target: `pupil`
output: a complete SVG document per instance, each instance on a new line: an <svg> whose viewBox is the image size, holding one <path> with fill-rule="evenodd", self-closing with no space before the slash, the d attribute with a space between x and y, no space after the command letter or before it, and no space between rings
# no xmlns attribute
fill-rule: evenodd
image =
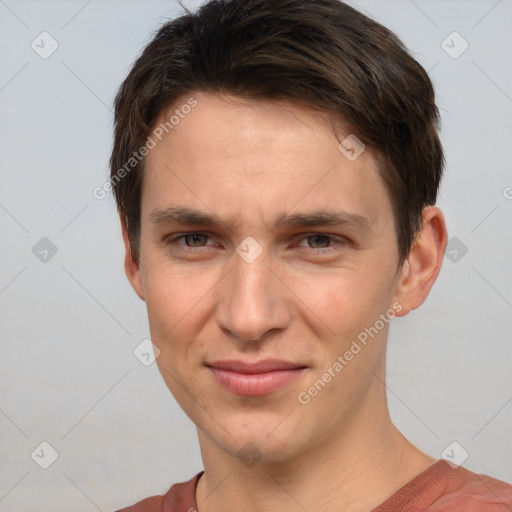
<svg viewBox="0 0 512 512"><path fill-rule="evenodd" d="M322 240L323 238L324 242L326 241L327 237L326 237L322 235L319 235L311 237L316 241L318 241L318 239ZM324 244L323 244L325 247L325 242ZM321 243L320 245L322 245Z"/></svg>
<svg viewBox="0 0 512 512"><path fill-rule="evenodd" d="M187 236L192 238L192 243L193 245L196 241L197 243L197 237L200 237L204 235L196 234L190 234L192 235L187 235ZM190 241L190 238L189 239Z"/></svg>

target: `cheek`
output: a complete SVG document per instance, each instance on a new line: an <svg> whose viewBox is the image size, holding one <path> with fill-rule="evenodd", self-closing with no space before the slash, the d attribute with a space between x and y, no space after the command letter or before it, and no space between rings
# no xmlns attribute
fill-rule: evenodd
<svg viewBox="0 0 512 512"><path fill-rule="evenodd" d="M160 261L147 259L146 271L142 271L142 278L148 315L151 324L158 328L159 333L166 332L170 330L198 303L205 293L205 284L199 276L181 269L177 266Z"/></svg>
<svg viewBox="0 0 512 512"><path fill-rule="evenodd" d="M174 374L173 363L178 353L185 348L175 341L187 339L179 333L183 327L183 319L186 318L190 300L187 296L188 290L184 288L182 279L174 275L170 275L157 267L151 267L151 271L145 273L143 280L144 284L145 299L152 342L160 349L160 356L156 362L165 364L170 372Z"/></svg>
<svg viewBox="0 0 512 512"><path fill-rule="evenodd" d="M299 299L297 303L303 312L303 317L311 326L318 325L319 337L333 337L338 341L343 343L348 342L368 325L372 325L387 308L390 297L390 285L384 278L387 274L382 269L357 268L350 269L336 269L328 273L323 272L313 276L309 275L307 279L296 277L294 288Z"/></svg>
<svg viewBox="0 0 512 512"><path fill-rule="evenodd" d="M158 347L161 353L158 362L163 364L174 373L182 374L197 363L197 355L204 353L204 348L199 340L206 321L211 313L211 303L208 298L219 278L216 273L201 271L194 272L166 262L149 261L148 270L143 277L146 304L152 340Z"/></svg>

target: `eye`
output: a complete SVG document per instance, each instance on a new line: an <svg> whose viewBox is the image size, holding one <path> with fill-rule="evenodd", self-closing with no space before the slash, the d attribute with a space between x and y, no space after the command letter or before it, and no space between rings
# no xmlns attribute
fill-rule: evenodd
<svg viewBox="0 0 512 512"><path fill-rule="evenodd" d="M170 247L179 251L190 252L200 252L204 248L210 247L215 244L205 244L211 238L203 233L193 232L191 233L186 233L172 237L167 238L165 242ZM182 238L185 243L183 244L179 242Z"/></svg>
<svg viewBox="0 0 512 512"><path fill-rule="evenodd" d="M200 233L189 233L176 238L178 239L175 240L182 238L185 240L185 245L189 247L200 247L202 246L201 241L206 241L207 235Z"/></svg>
<svg viewBox="0 0 512 512"><path fill-rule="evenodd" d="M318 233L305 236L302 240L307 243L307 247L316 251L325 252L326 249L331 250L334 242L339 244L343 242L341 239L336 239L332 236ZM304 248L304 245L298 245Z"/></svg>
<svg viewBox="0 0 512 512"><path fill-rule="evenodd" d="M166 239L165 244L171 248L171 250L193 253L199 253L207 251L214 248L216 244L211 239L207 234L198 232L191 232L173 236ZM345 238L335 237L321 233L311 233L313 234L303 235L299 240L299 244L295 247L307 248L314 254L318 254L330 252L339 248L339 246L344 244ZM182 239L184 243L180 243Z"/></svg>

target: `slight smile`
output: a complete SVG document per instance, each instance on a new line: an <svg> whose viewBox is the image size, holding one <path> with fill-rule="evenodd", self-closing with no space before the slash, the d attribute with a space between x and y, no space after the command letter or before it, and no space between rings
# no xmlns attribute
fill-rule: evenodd
<svg viewBox="0 0 512 512"><path fill-rule="evenodd" d="M240 361L219 361L212 363L206 364L219 384L227 390L236 395L243 396L262 396L273 392L281 388L303 373L307 366L280 360L273 359L252 363Z"/></svg>

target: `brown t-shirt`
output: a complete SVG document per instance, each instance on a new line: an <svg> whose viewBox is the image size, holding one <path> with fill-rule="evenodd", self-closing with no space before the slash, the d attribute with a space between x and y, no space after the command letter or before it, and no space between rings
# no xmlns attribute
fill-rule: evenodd
<svg viewBox="0 0 512 512"><path fill-rule="evenodd" d="M486 475L476 474L462 467L452 468L445 460L441 459L409 482L371 512L508 512L512 512L512 485ZM154 496L143 500L132 506L117 512L197 512L197 505L195 499L195 491L198 480L205 471L201 471L188 482L174 484L164 496Z"/></svg>

